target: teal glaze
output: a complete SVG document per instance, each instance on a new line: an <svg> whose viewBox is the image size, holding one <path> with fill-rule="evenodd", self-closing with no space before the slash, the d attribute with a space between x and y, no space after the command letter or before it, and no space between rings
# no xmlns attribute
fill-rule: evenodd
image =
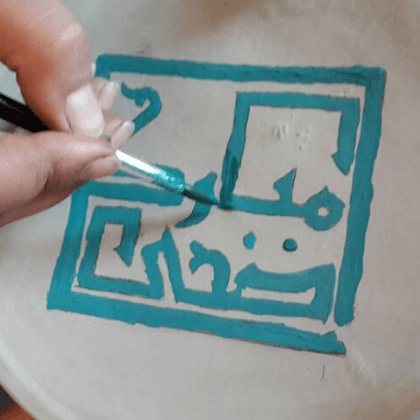
<svg viewBox="0 0 420 420"><path fill-rule="evenodd" d="M326 96L295 93L239 92L236 99L234 119L232 133L228 143L222 170L222 187L220 193L221 207L228 207L238 211L242 211L273 216L282 216L301 217L311 227L317 230L327 230L334 226L341 219L344 206L343 202L326 188L312 197L304 204L294 203L292 197L293 185L296 174L296 168L283 177L274 182L273 188L279 193L280 200L265 200L235 195L234 190L237 181L246 143L246 130L249 117L252 106L320 109L330 111L341 111L341 116L337 146L338 150L334 155L334 160L339 170L344 174L348 173L354 158L354 151L360 111L358 99L348 98L337 98ZM328 208L328 214L324 216L319 215L317 210L321 207Z"/></svg>
<svg viewBox="0 0 420 420"><path fill-rule="evenodd" d="M132 324L141 323L147 326L156 328L163 327L195 332L203 332L216 335L224 338L237 339L265 344L334 355L343 355L346 351L344 344L338 340L334 331L321 334L290 327L282 323L246 321L224 318L186 310L162 309L158 307L116 300L110 305L109 299L82 293L72 293L62 297L60 301L51 297L48 301L48 310L63 310Z"/></svg>
<svg viewBox="0 0 420 420"><path fill-rule="evenodd" d="M130 295L135 294L154 299L161 299L163 288L163 277L158 263L159 255L163 256L169 275L169 279L176 301L214 309L234 309L257 314L282 314L286 316L306 316L319 318L316 307L317 303L305 306L300 304L276 302L272 306L269 301L241 298L241 287L231 293L226 290L230 274L230 266L226 257L220 251L207 249L194 240L190 245L194 256L190 262L190 268L193 274L203 265L210 264L215 274L212 283L212 291L208 293L187 289L184 284L179 254L173 238L168 228L164 231L161 239L155 243L144 246L141 252L149 285L122 279L101 278L85 267L94 267L103 232L104 222L134 227L133 223L140 223L136 209L119 210L114 214L114 208L100 207L95 209L88 229L90 241L85 250L84 267L80 267L77 277L91 275L91 283L77 291L72 291L71 286L75 279L76 263L81 250L81 238L83 234L89 197L97 195L104 198L117 198L122 196L119 190L120 184L98 182L94 181L73 193L69 222L65 235L62 252L54 273L53 283L48 296L47 309L56 309L69 310L132 323L140 322L152 326L166 326L194 331L206 331L225 337L239 338L258 342L333 354L343 354L345 350L343 344L338 341L334 333L320 334L297 330L278 323L255 322L227 319L179 309L159 308L107 298L91 296L82 290L105 290ZM131 244L128 248L135 247L134 235L127 240ZM135 183L132 190L136 196L132 200L139 200ZM127 263L131 259L132 251L127 249L128 255ZM165 200L159 200L164 205L169 205ZM335 277L327 274L326 279ZM302 278L302 274L298 273L297 278ZM293 275L285 275L291 280Z"/></svg>
<svg viewBox="0 0 420 420"><path fill-rule="evenodd" d="M293 252L297 250L297 244L295 240L291 238L287 239L286 239L283 244L283 248L284 250L289 252Z"/></svg>
<svg viewBox="0 0 420 420"><path fill-rule="evenodd" d="M309 227L320 231L330 229L339 222L343 214L344 204L337 196L329 191L327 187L318 193L309 198L304 204L297 204L293 202L292 196L293 186L296 174L296 170L294 169L283 177L274 182L273 187L279 196L279 200L264 200L242 196L232 196L226 204L221 191L221 199L222 207L225 205L236 211L242 211L248 213L271 216L287 216L291 217L302 218ZM324 216L319 214L320 208L324 208L329 212ZM236 169L230 173L230 177L233 174ZM231 178L226 182L231 182Z"/></svg>
<svg viewBox="0 0 420 420"><path fill-rule="evenodd" d="M291 317L304 317L318 319L325 323L332 309L332 302L335 279L335 269L333 265L315 267L311 269L289 274L268 272L258 269L255 264L251 264L239 272L235 278L236 289L228 293L226 289L229 280L230 268L229 262L223 254L216 250L208 250L201 244L193 241L191 248L194 254L194 258L190 264L193 274L201 265L210 264L213 268L212 292L208 292L189 289L185 287L179 261L175 261L176 247L172 237L168 234L166 238L168 242L168 255L172 255L173 267L168 266L168 270L176 275L170 277L172 287L176 301L199 306L205 308L242 311L258 315L273 315ZM315 298L308 304L277 301L264 299L244 298L242 294L244 288L285 293L303 293L314 287L315 291ZM221 284L224 288L223 293Z"/></svg>
<svg viewBox="0 0 420 420"><path fill-rule="evenodd" d="M320 266L298 272L290 273L274 273L265 271L260 269L254 264L250 264L238 273L235 279L235 283L237 286L235 293L240 295L246 288L251 289L284 293L303 293L313 288L315 289L315 296L310 304L295 303L257 299L242 299L247 305L247 311L258 314L267 314L289 316L297 316L318 319L325 323L331 313L336 271L333 264Z"/></svg>
<svg viewBox="0 0 420 420"><path fill-rule="evenodd" d="M288 327L281 322L251 321L228 317L226 310L231 308L244 313L313 318L325 322L333 308L335 321L338 326L348 324L353 318L357 289L363 274L363 260L365 237L368 225L370 204L373 195L372 175L381 133L381 113L385 83L385 73L383 69L358 66L343 68L301 67L271 67L202 63L111 55L104 55L97 59L97 75L108 78L115 72L201 80L227 80L243 83L263 81L275 84L350 84L365 87L359 143L356 148L356 133L359 125L360 112L358 99L294 93L238 92L231 138L227 146L222 171L222 187L220 198L227 205L233 204L235 210L263 216L299 217L311 228L317 230L329 229L342 218L344 203L326 188L316 193L304 203L293 203L293 183L296 171L292 171L273 184L281 200L266 201L257 198L237 196L234 190L240 171L245 142L245 131L251 106L299 108L312 108L341 113L336 153L331 157L342 174L348 175L353 164L352 190L348 210L347 227L343 259L337 279L333 265L318 266L296 273L269 273L252 264L240 270L234 278L236 290L228 291L226 286L231 276L229 259L223 253L193 240L190 245L193 254L189 268L193 275L202 265L210 265L214 271L210 293L185 288L179 253L170 228L166 228L158 242L144 246L141 251L148 280L153 279L158 286L164 280L157 261L162 255L176 302L189 302L191 308L209 308L220 315L211 315L188 309L159 307L129 302L119 299L91 296L85 288L72 289L72 285L83 270L77 268L86 222L88 198L94 196L138 203L140 211L143 204L155 204L159 206L180 206L183 197L135 184L115 184L103 182L92 182L74 193L68 222L61 251L54 272L47 303L47 308L71 311L134 324L139 322L152 327L164 327L211 333L222 337L248 340L291 348L333 354L345 354L345 348L333 331L324 334ZM245 288L292 294L315 289L315 298L307 305L297 303L245 298L241 295ZM123 240L116 250L124 263L130 262L133 237ZM100 229L89 242L89 248L95 248ZM110 209L108 223L114 223L116 217ZM318 211L324 207L328 214L321 217ZM337 280L337 296L334 303L334 285ZM155 292L154 298L159 300L159 293ZM112 283L122 279L108 279Z"/></svg>
<svg viewBox="0 0 420 420"><path fill-rule="evenodd" d="M120 245L115 250L123 261L126 266L131 266L134 253L134 248L140 233L140 227L141 209L129 209L122 207L107 208L109 207L98 206L94 209L91 222L86 235L87 242L85 258L81 262L80 270L83 272L94 272L94 267L84 267L86 261L96 260L99 253L99 248L100 240L104 232L106 224L123 224L123 232Z"/></svg>
<svg viewBox="0 0 420 420"><path fill-rule="evenodd" d="M120 245L115 250L127 266L131 266L135 248L140 232L141 209L99 206L94 209L90 223L86 234L87 242L85 253L81 261L78 276L79 285L84 288L88 289L119 293L127 295L137 295L144 296L155 299L160 299L163 295L163 282L159 270L156 270L158 256L160 249L158 243L145 246L142 250L142 257L146 267L147 280L146 284L141 282L125 279L116 279L104 276L95 275L96 264L99 253L100 245L106 224L123 225L123 233Z"/></svg>
<svg viewBox="0 0 420 420"><path fill-rule="evenodd" d="M328 187L324 187L323 190L309 198L305 204L305 223L316 230L324 231L329 229L336 225L340 219L341 219L344 207L344 203L334 194L329 191ZM319 213L320 209L327 209L327 215L324 216Z"/></svg>
<svg viewBox="0 0 420 420"><path fill-rule="evenodd" d="M257 239L257 238L254 232L249 232L248 234L244 236L243 241L244 246L249 250L250 250L254 249Z"/></svg>
<svg viewBox="0 0 420 420"><path fill-rule="evenodd" d="M230 276L230 265L226 257L220 251L207 249L201 244L194 240L190 245L190 249L194 255L189 264L192 275L203 265L208 264L213 267L214 277L212 284L212 296L219 298L223 298L226 292Z"/></svg>
<svg viewBox="0 0 420 420"><path fill-rule="evenodd" d="M384 73L383 69L362 66L358 65L350 67L286 67L220 64L201 62L161 59L114 54L105 54L99 56L96 61L96 76L109 79L112 73L131 73L155 76L164 76L203 80L221 80L237 82L264 82L294 84L312 84L316 83L337 84L353 84L359 86L367 86L371 81L373 77L377 77L377 72Z"/></svg>
<svg viewBox="0 0 420 420"><path fill-rule="evenodd" d="M209 214L211 210L212 206L204 203L195 202L193 209L190 215L186 218L175 225L176 228L185 228L193 226L198 224L205 220ZM217 174L212 172L202 179L199 180L193 184L192 189L203 194L213 200L218 201L214 195L214 188L217 177Z"/></svg>
<svg viewBox="0 0 420 420"><path fill-rule="evenodd" d="M155 167L162 170L155 178L153 182L156 185L163 187L167 190L180 194L184 189L186 184L185 180L185 176L183 172L179 169L170 167L166 165L157 165L156 163Z"/></svg>
<svg viewBox="0 0 420 420"><path fill-rule="evenodd" d="M149 101L149 106L136 117L135 117L133 121L135 125L135 130L134 134L139 131L155 119L157 118L161 111L162 107L161 101L158 92L154 89L150 87L146 87L139 89L130 89L127 85L123 83L121 87L122 94L126 97L130 99L134 99L136 106L143 107L146 101Z"/></svg>
<svg viewBox="0 0 420 420"><path fill-rule="evenodd" d="M385 71L378 69L366 85L365 100L365 106L363 111L361 131L359 145L356 155L356 162L353 177L353 185L350 200L347 233L342 263L339 278L335 310L335 321L340 327L349 323L354 319L354 309L357 290L363 274L363 258L365 247L365 240L370 214L370 207L373 196L373 189L372 180L374 165L377 155L382 127L382 107L384 99L386 76Z"/></svg>

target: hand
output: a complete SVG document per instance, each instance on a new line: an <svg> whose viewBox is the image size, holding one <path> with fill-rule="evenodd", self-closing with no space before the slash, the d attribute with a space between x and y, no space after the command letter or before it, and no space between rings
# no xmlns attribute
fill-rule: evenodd
<svg viewBox="0 0 420 420"><path fill-rule="evenodd" d="M8 0L0 3L0 60L16 74L23 97L28 105L53 131L35 134L0 135L0 226L48 208L67 197L75 188L92 179L112 174L118 169L119 162L115 155L115 148L132 136L135 126L130 122L125 122L109 113L105 119L102 109L111 106L119 87L113 82L92 78L91 57L87 35L82 26L68 10L57 0ZM98 138L102 133L111 139L111 143Z"/></svg>

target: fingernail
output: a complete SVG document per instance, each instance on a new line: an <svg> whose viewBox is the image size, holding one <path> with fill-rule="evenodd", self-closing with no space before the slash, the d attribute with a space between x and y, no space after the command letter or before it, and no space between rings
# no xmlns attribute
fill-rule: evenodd
<svg viewBox="0 0 420 420"><path fill-rule="evenodd" d="M67 98L66 109L67 118L74 133L82 134L95 137L99 137L102 133L105 126L104 118L98 102L93 92L91 85L87 84L73 93Z"/></svg>
<svg viewBox="0 0 420 420"><path fill-rule="evenodd" d="M101 109L110 109L112 106L120 90L120 85L118 82L112 81L107 83L106 83L104 87L101 89L99 97L99 105Z"/></svg>
<svg viewBox="0 0 420 420"><path fill-rule="evenodd" d="M123 122L119 128L112 134L111 139L111 143L114 148L118 148L123 144L129 140L133 135L135 130L135 124L131 121L127 121Z"/></svg>
<svg viewBox="0 0 420 420"><path fill-rule="evenodd" d="M117 171L120 165L119 159L115 155L101 158L89 164L82 172L79 180L84 182L90 180L99 178L111 175Z"/></svg>

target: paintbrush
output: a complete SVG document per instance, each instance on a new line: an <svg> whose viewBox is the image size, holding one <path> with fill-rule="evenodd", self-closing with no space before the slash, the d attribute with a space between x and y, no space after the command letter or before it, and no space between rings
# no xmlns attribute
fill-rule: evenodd
<svg viewBox="0 0 420 420"><path fill-rule="evenodd" d="M219 202L213 198L194 190L192 186L186 183L183 178L161 168L147 163L117 150L116 154L120 161L123 169L127 169L130 173L148 182L159 186L165 189L187 197L197 202L212 205L219 205ZM31 132L37 132L49 130L49 127L36 116L29 107L0 93L0 118L12 123L16 126L23 128Z"/></svg>

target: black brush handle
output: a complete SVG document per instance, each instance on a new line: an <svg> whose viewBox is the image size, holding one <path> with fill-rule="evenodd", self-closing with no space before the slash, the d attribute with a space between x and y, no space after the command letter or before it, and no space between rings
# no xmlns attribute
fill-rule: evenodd
<svg viewBox="0 0 420 420"><path fill-rule="evenodd" d="M41 120L35 115L29 107L6 96L0 93L0 118L9 122L17 126L25 129L31 132L38 132L42 131L49 130L49 127Z"/></svg>

